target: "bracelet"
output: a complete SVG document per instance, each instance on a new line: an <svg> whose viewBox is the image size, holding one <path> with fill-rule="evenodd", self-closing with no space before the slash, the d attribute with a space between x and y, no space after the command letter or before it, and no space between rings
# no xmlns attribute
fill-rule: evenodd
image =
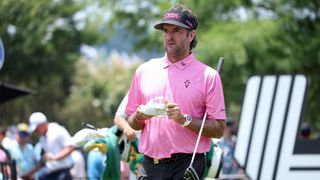
<svg viewBox="0 0 320 180"><path fill-rule="evenodd" d="M136 113L134 116L134 120L138 122L140 121L137 119Z"/></svg>
<svg viewBox="0 0 320 180"><path fill-rule="evenodd" d="M138 123L145 124L141 121L144 121L142 120L137 119L136 112L134 116L134 121L136 121Z"/></svg>

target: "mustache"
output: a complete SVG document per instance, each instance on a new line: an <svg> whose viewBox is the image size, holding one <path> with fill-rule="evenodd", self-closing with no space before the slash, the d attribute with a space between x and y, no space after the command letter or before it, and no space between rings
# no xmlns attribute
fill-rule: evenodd
<svg viewBox="0 0 320 180"><path fill-rule="evenodd" d="M167 39L166 44L176 44L176 41L171 39L169 40L168 41Z"/></svg>

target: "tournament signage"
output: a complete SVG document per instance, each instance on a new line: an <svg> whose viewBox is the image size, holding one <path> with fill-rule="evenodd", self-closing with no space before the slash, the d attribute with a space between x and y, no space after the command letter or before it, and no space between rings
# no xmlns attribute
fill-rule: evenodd
<svg viewBox="0 0 320 180"><path fill-rule="evenodd" d="M4 50L4 46L2 41L0 37L0 70L2 68L4 61L4 54L5 54Z"/></svg>
<svg viewBox="0 0 320 180"><path fill-rule="evenodd" d="M264 76L254 76L248 79L240 118L234 157L239 164L243 168L250 179L257 180L299 180L303 179L314 180L319 179L320 175L320 152L314 150L319 149L320 143L315 141L313 144L312 151L299 139L299 128L302 123L308 85L308 79L303 75L268 75Z"/></svg>

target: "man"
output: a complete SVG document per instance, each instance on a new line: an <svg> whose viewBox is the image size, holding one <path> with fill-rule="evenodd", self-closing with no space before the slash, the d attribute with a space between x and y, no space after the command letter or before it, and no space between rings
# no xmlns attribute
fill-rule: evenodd
<svg viewBox="0 0 320 180"><path fill-rule="evenodd" d="M15 159L17 167L17 172L19 177L21 177L26 173L33 169L36 164L36 160L34 154L34 150L33 145L29 143L30 139L29 133L28 130L28 125L25 123L18 123L16 127L16 133L15 138L16 136L16 141L13 142L8 150L9 150L12 159Z"/></svg>
<svg viewBox="0 0 320 180"><path fill-rule="evenodd" d="M124 141L124 147L123 151L124 151L121 156L123 160L121 160L121 163L130 165L129 166L130 170L129 178L130 180L137 179L136 175L139 167L143 158L143 154L141 154L138 150L138 140L140 135L140 131L137 131L133 129L132 128L129 124L127 120L128 116L129 115L125 114L125 109L127 105L128 101L128 92L122 100L117 110L116 114L114 118L114 124L121 130L123 134L124 135L121 135L126 137L121 139Z"/></svg>
<svg viewBox="0 0 320 180"><path fill-rule="evenodd" d="M128 139L128 140L132 141L136 140L136 134L137 132L133 129L131 128L126 119L127 119L128 116L125 113L125 108L127 104L128 98L128 93L127 93L121 102L119 106L115 115L114 122L117 127L121 130Z"/></svg>
<svg viewBox="0 0 320 180"><path fill-rule="evenodd" d="M134 149L132 149L132 144L136 142L138 137L137 136L138 132L133 129L130 126L127 121L128 115L125 114L125 107L127 106L128 96L128 92L122 100L118 108L114 118L114 122L117 127L123 132L122 136L126 136L121 140L125 143L124 144L121 163L122 167L121 168L121 175L126 174L123 170L127 169L128 164L127 161L129 161L130 166L129 179L131 180L136 179L136 170L139 165L139 162L133 161L132 158ZM142 156L138 153L140 152L135 152L134 158L135 157L137 157ZM122 177L121 177L121 179L126 179Z"/></svg>
<svg viewBox="0 0 320 180"><path fill-rule="evenodd" d="M73 163L72 159L70 155L74 148L74 146L71 141L71 137L68 131L62 126L57 123L53 122L48 122L46 117L43 113L39 112L33 112L29 118L29 131L31 132L35 131L40 137L39 142L43 151L43 159L34 169L23 177L30 178L38 170L43 166L45 167L45 175L42 179L51 180L51 179L58 180L67 180L72 179L70 172L70 168L72 167Z"/></svg>
<svg viewBox="0 0 320 180"><path fill-rule="evenodd" d="M204 153L210 150L211 137L220 138L224 132L226 115L222 85L218 72L197 60L191 50L196 46L197 42L195 31L198 25L196 17L192 12L180 4L176 4L164 14L163 21L155 25L154 28L162 31L164 48L166 52L164 57L156 59L152 59L138 67L135 73L130 87L126 112L129 116L128 120L131 127L136 130L142 130L139 145L139 151L145 155L145 157L138 171L138 179L182 179L184 173L190 164L196 141L204 114L207 113L207 116L202 135L193 164L193 167L196 171L199 177L202 178L205 168L205 158ZM141 107L156 97L164 97L166 104L166 117L148 115L141 112Z"/></svg>
<svg viewBox="0 0 320 180"><path fill-rule="evenodd" d="M236 124L235 120L231 119L228 119L226 122L226 126L223 137L217 142L221 148L223 152L222 168L220 172L220 176L233 175L238 175L243 174L240 168L236 162L234 158L234 151L236 140L236 136L234 135L236 130Z"/></svg>

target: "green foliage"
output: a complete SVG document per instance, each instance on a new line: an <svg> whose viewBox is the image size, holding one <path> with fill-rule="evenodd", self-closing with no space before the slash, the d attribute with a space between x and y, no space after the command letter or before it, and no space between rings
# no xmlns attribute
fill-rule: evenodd
<svg viewBox="0 0 320 180"><path fill-rule="evenodd" d="M244 22L216 23L203 35L199 39L199 45L196 49L196 53L198 58L211 67L215 68L217 65L219 57L223 56L225 59L225 63L221 75L223 81L226 101L229 108L228 115L234 117L239 116L242 100L243 91L246 79L251 75L257 72L264 73L275 69L271 61L263 59L269 55L266 52L268 45L269 38L274 32L273 30L276 25L276 23L272 21L260 21L252 20ZM268 66L270 70L266 70Z"/></svg>
<svg viewBox="0 0 320 180"><path fill-rule="evenodd" d="M120 57L112 58L108 64L87 62L83 60L78 61L76 65L76 72L73 81L70 94L65 101L65 105L60 115L60 119L62 119L72 131L76 131L82 128L81 122L85 122L93 124L98 127L110 127L113 123L114 115L121 101L127 92L128 91L132 76L135 69L139 63L133 65L127 68Z"/></svg>
<svg viewBox="0 0 320 180"><path fill-rule="evenodd" d="M319 94L320 90L320 72L317 70L320 66L320 55L319 51L320 43L320 39L318 35L320 34L320 25L319 2L318 0L302 1L297 0L295 1L283 0L276 3L275 6L275 13L282 17L281 19L281 26L277 29L277 33L273 38L277 40L277 42L283 49L279 48L277 49L281 54L282 57L288 59L290 72L306 74L310 81L310 90L307 98L306 115L306 120L310 122L316 130L320 130L319 115L318 108L320 104L320 98Z"/></svg>
<svg viewBox="0 0 320 180"><path fill-rule="evenodd" d="M0 2L0 34L5 46L5 62L0 74L0 80L6 82L28 87L33 88L37 91L36 95L22 98L13 102L9 102L0 106L1 116L1 121L12 124L23 120L34 111L42 111L47 114L50 120L55 120L60 111L65 99L69 94L69 90L74 74L74 64L79 57L79 48L82 43L98 43L106 40L105 35L97 33L101 31L101 23L88 21L84 18L81 22L75 18L75 14L83 10L87 5L85 0L81 1L75 1L69 0L61 1L43 0L39 1L35 0L21 1L17 1L4 0ZM78 28L80 22L85 24L82 28ZM86 17L90 18L92 17L89 13Z"/></svg>
<svg viewBox="0 0 320 180"><path fill-rule="evenodd" d="M205 63L215 68L219 57L224 56L226 61L221 75L224 86L228 115L237 118L240 112L245 83L249 76L256 74L286 73L304 73L312 80L308 98L306 118L316 129L320 129L317 109L320 105L319 86L320 75L318 69L320 65L320 39L319 4L318 0L301 1L295 0L259 1L236 0L224 1L200 0L178 0L174 1L158 0L120 0L104 1L96 0L64 1L42 0L15 1L3 0L0 3L0 33L6 47L6 61L0 75L0 80L34 88L39 92L34 96L27 96L0 106L1 120L9 123L19 121L26 118L32 111L44 111L53 120L57 119L76 130L80 128L82 121L90 122L100 127L108 126L112 124L114 112L128 88L133 70L137 66L127 67L117 61L107 64L101 64L91 65L79 60L79 47L82 43L98 45L104 42L120 28L125 29L128 37L133 37L135 50L163 50L160 32L153 29L155 22L161 19L163 12L169 8L175 2L180 2L190 8L197 14L200 26L196 33L199 43L195 50L197 57ZM79 11L87 10L88 5L96 7L94 11L87 12L84 17L79 19Z"/></svg>
<svg viewBox="0 0 320 180"><path fill-rule="evenodd" d="M150 1L151 4L156 5L159 11L149 11L142 9L132 14L123 12L125 8L116 9L117 13L121 12L121 18L115 17L115 22L120 23L124 22L131 26L124 26L138 38L137 44L137 48L146 48L157 47L161 50L161 37L158 32L153 30L154 18L161 19L163 11L167 10L174 2L182 3L191 9L197 14L200 26L197 32L197 36L199 40L199 45L195 50L198 57L210 66L215 67L219 57L224 56L226 60L222 75L227 103L229 115L239 117L243 92L246 79L255 74L276 74L301 73L306 74L311 80L311 88L309 93L306 120L311 122L318 129L320 129L320 123L317 123L318 115L316 108L320 105L320 96L317 95L320 89L318 84L320 75L316 68L319 67L319 39L317 35L319 34L319 4L318 0L305 1L296 0L258 1L236 0L226 1L198 0L179 0L168 3L161 1ZM147 22L141 28L138 23L141 18ZM240 9L245 13L245 17L241 17ZM135 7L139 7L142 3L133 5Z"/></svg>

